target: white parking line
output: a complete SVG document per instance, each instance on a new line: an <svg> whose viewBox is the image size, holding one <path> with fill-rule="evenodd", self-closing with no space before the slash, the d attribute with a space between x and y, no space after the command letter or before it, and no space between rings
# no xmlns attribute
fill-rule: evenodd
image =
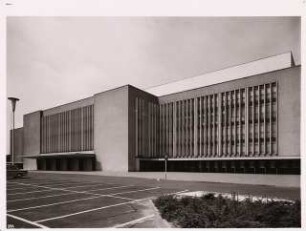
<svg viewBox="0 0 306 231"><path fill-rule="evenodd" d="M28 187L18 188L7 188L7 191L14 190L20 190L27 189L31 189L31 186L26 186ZM32 188L34 188L33 186Z"/></svg>
<svg viewBox="0 0 306 231"><path fill-rule="evenodd" d="M131 221L121 224L116 225L111 227L112 228L129 228L124 226L133 225L139 223L143 221L154 217L155 215L153 214L151 215L145 216Z"/></svg>
<svg viewBox="0 0 306 231"><path fill-rule="evenodd" d="M87 185L73 186L69 187L71 186L63 188L64 189L75 188L86 187L99 186L108 185L110 184L105 184L101 183L103 184L93 184Z"/></svg>
<svg viewBox="0 0 306 231"><path fill-rule="evenodd" d="M35 206L23 208L11 210L8 210L8 212L13 212L27 210L39 208L52 206L57 205L65 204L70 203L82 201L94 199L95 199L103 196L94 196L96 197L91 197L79 199L77 199L61 202L47 204Z"/></svg>
<svg viewBox="0 0 306 231"><path fill-rule="evenodd" d="M86 183L82 182L73 182L69 183L63 183L49 184L45 184L40 186L46 186L53 187L62 186L75 187L79 187L83 186L84 187L94 185L102 185L101 183L94 183L84 182ZM110 185L108 184L107 184L103 183L103 185ZM83 185L80 185L81 184Z"/></svg>
<svg viewBox="0 0 306 231"><path fill-rule="evenodd" d="M79 181L78 183L76 182L72 183L52 183L54 184L45 183L41 185L39 183L37 184L33 184L36 185L32 187L39 187L43 186L50 187L67 186L67 184L70 188L70 186L72 187L76 187L72 185L79 184L81 183ZM84 186L84 187L88 185L83 185L85 184L81 185ZM90 185L92 185L91 183Z"/></svg>
<svg viewBox="0 0 306 231"><path fill-rule="evenodd" d="M93 190L83 191L84 192L91 192L100 191L113 189L122 188L130 187L134 187L136 185L126 185L122 186L118 186L107 188L97 189Z"/></svg>
<svg viewBox="0 0 306 231"><path fill-rule="evenodd" d="M66 194L52 195L40 197L32 197L23 199L19 199L7 200L7 202L14 202L21 201L32 200L48 198L53 197L68 195L77 193L76 192L76 191L71 191L71 192L67 190L67 191L71 193L68 193ZM99 190L106 190L119 188L130 187L134 186L135 185L132 185L128 186L120 186L112 187L101 189ZM79 193L86 193L91 191L91 190L89 191L77 191ZM89 195L102 195L100 194L95 194L89 193Z"/></svg>
<svg viewBox="0 0 306 231"><path fill-rule="evenodd" d="M40 187L49 188L51 187L40 185L34 184L24 183L20 183L14 182L15 184L27 186Z"/></svg>
<svg viewBox="0 0 306 231"><path fill-rule="evenodd" d="M49 191L50 189L50 191L54 190L61 191L65 191L69 192L80 193L91 195L99 195L101 194L96 194L88 192L68 190L68 189L57 188L53 188L46 186L37 186L39 187L49 189L47 190L36 191L39 192ZM33 193L33 191L31 192L22 193L10 194L6 194L9 195L13 195L22 194ZM32 184L18 183L21 184L26 185L30 185L34 186Z"/></svg>
<svg viewBox="0 0 306 231"><path fill-rule="evenodd" d="M49 183L47 182L30 182L33 186L34 187L39 187L43 186L50 187L65 186L69 185L73 187L73 185L78 184L82 184L82 182L52 182L54 183L50 182ZM13 182L16 184L27 184L29 183L21 182ZM94 183L90 183L90 184L85 182L82 186L85 186L87 184L91 185Z"/></svg>
<svg viewBox="0 0 306 231"><path fill-rule="evenodd" d="M35 222L30 221L20 217L14 215L8 214L7 215L7 216L13 218L17 220L19 220L26 223L33 225L37 227L44 228L50 228L41 224L39 224Z"/></svg>
<svg viewBox="0 0 306 231"><path fill-rule="evenodd" d="M52 187L65 186L70 185L81 184L79 183L55 183L51 184L48 183L44 184L40 184L42 185L38 184L37 185L36 187L41 186Z"/></svg>
<svg viewBox="0 0 306 231"><path fill-rule="evenodd" d="M65 184L63 183L67 184L69 182L59 182L53 181L55 182L50 181L52 182L44 181L15 181L17 182L13 182L9 185L20 184L24 184L22 183L28 184L26 183L37 184L46 184L50 185L57 184ZM74 183L72 182L71 182L69 183Z"/></svg>
<svg viewBox="0 0 306 231"><path fill-rule="evenodd" d="M94 186L96 185L83 185L79 186L74 186L62 188L56 188L45 190L38 190L26 192L10 193L6 195L10 195L11 197L11 195L26 194L40 192L55 190L69 189L72 188L87 187ZM32 186L35 187L42 187L40 186ZM22 189L27 189L25 188L19 188ZM106 185L104 184L99 184L102 185ZM48 186L43 186L46 187L50 187ZM10 190L14 190L16 189L12 189ZM88 190L91 191L93 190ZM57 186L59 186L58 184ZM99 186L98 184L97 186Z"/></svg>
<svg viewBox="0 0 306 231"><path fill-rule="evenodd" d="M93 209L86 210L74 213L61 216L59 216L51 218L44 219L35 221L35 222L40 223L42 223L48 221L61 219L77 215L86 213L100 210L104 209L118 206L132 203L144 200L145 199L138 199L140 200L136 200L125 202L115 204L101 207Z"/></svg>
<svg viewBox="0 0 306 231"><path fill-rule="evenodd" d="M63 196L65 195L76 194L73 192L65 194L63 194L53 195L41 197L33 197L22 199L7 200L8 204L10 202L16 202L30 200L34 200L47 198L54 197Z"/></svg>
<svg viewBox="0 0 306 231"><path fill-rule="evenodd" d="M17 195L24 194L28 194L32 193L43 192L55 190L59 190L57 189L47 189L43 190L39 190L27 192L12 193L6 194L9 196Z"/></svg>
<svg viewBox="0 0 306 231"><path fill-rule="evenodd" d="M180 191L167 194L165 195L176 195L182 193L188 192L190 190L186 189L181 191Z"/></svg>
<svg viewBox="0 0 306 231"><path fill-rule="evenodd" d="M122 196L109 195L105 195L105 197L118 198L119 199L128 200L132 201L130 200L135 200L133 198L121 197Z"/></svg>
<svg viewBox="0 0 306 231"><path fill-rule="evenodd" d="M91 197L79 199L70 200L62 202L53 203L41 205L29 207L17 209L12 210L8 210L8 212L13 212L27 210L39 208L43 207L47 207L57 205L70 203L82 201L88 200L95 199L102 197L111 197L122 194L129 193L144 191L153 190L161 187L157 187L155 188L150 188L139 190L137 190L125 192L116 193L107 195L93 194L97 196L93 197ZM132 200L130 199L125 199L126 200ZM120 199L124 199L124 198L122 198Z"/></svg>
<svg viewBox="0 0 306 231"><path fill-rule="evenodd" d="M12 188L8 189L7 187L7 191L17 190L30 189L32 188L28 188L26 187L30 187L37 188L43 186L49 187L53 186L51 187L57 186L55 187L66 185L68 184L57 184L51 185L47 184L45 185L41 185L29 186L22 188ZM84 185L72 186L61 188L60 189L78 188L81 187L87 187L104 185L110 185L108 184L90 184L86 185L82 184ZM78 184L80 184L79 182Z"/></svg>
<svg viewBox="0 0 306 231"><path fill-rule="evenodd" d="M127 194L137 192L139 192L151 190L159 189L162 187L152 187L154 188L149 188L138 190L131 191L125 192L121 192L107 195L107 194L104 196L110 196L123 194Z"/></svg>

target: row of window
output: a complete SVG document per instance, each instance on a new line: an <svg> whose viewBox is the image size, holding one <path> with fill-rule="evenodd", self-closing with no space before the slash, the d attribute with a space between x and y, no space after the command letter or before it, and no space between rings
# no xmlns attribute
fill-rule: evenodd
<svg viewBox="0 0 306 231"><path fill-rule="evenodd" d="M51 115L43 116L41 120L41 153L71 152L72 151L84 151L93 150L94 140L94 131L93 127L94 119L94 109L93 105L84 107Z"/></svg>
<svg viewBox="0 0 306 231"><path fill-rule="evenodd" d="M148 152L140 151L138 155L143 155L148 157L163 156L164 154L180 156L189 156L196 155L200 156L204 154L204 145L221 156L226 154L227 146L233 145L238 146L237 150L244 149L244 145L248 150L247 154L261 154L254 151L258 145L265 153L272 155L277 155L277 145L275 144L277 140L277 83L269 83L263 85L238 89L232 91L198 97L169 103L161 105L153 112L149 113L149 122L151 117L158 123L150 123L149 130L155 130L154 136L149 136L149 142L153 142L155 149ZM241 106L235 110L227 105L233 105L238 102ZM145 123L145 117L142 119L138 117L138 124ZM143 106L142 115L146 114L146 110ZM255 110L252 104L255 100L256 105ZM248 105L248 107L242 106L241 104ZM234 144L230 141L234 139ZM245 144L245 140L249 141ZM153 127L157 124L156 128Z"/></svg>

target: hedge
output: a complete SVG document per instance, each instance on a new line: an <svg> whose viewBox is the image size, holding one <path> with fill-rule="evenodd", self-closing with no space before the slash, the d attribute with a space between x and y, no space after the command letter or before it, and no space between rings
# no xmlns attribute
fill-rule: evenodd
<svg viewBox="0 0 306 231"><path fill-rule="evenodd" d="M182 197L177 197L172 195L162 196L153 201L155 205L158 209L162 217L177 227L188 228L266 228L289 227L301 227L301 208L300 201L291 202L277 201L271 201L265 202L260 200L252 202L251 200L247 199L241 202L212 194L207 194L201 197L192 197L188 196Z"/></svg>

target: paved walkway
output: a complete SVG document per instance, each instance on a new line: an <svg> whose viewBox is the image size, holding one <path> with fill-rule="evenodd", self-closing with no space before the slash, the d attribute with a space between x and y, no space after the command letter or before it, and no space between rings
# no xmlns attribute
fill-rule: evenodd
<svg viewBox="0 0 306 231"><path fill-rule="evenodd" d="M285 175L251 174L241 174L207 173L203 173L169 172L166 174L163 172L115 172L93 171L89 172L77 171L36 171L34 172L48 173L71 174L93 175L100 176L130 177L152 179L161 179L185 181L211 182L222 183L244 184L253 185L265 185L281 187L293 187L300 188L300 175Z"/></svg>
<svg viewBox="0 0 306 231"><path fill-rule="evenodd" d="M275 186L247 184L240 183L208 182L206 178L202 176L202 178L198 175L206 175L208 174L170 173L167 174L167 180L164 179L164 173L152 173L148 172L142 173L125 173L125 175L118 173L114 174L103 172L75 172L41 171L34 171L29 173L29 176L35 176L35 178L46 179L50 179L50 177L55 180L58 179L76 179L76 175L80 181L86 181L90 182L97 181L105 182L110 181L114 183L123 184L143 185L147 186L168 188L180 190L199 191L204 191L226 193L238 193L244 195L251 195L263 197L274 197L293 200L300 199L300 187L287 187ZM252 182L252 178L248 180ZM186 179L188 175L189 180ZM284 177L280 175L279 177Z"/></svg>

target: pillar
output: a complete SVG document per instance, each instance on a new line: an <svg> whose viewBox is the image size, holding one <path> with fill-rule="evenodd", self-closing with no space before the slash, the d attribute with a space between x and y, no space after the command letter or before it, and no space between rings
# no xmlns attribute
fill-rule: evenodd
<svg viewBox="0 0 306 231"><path fill-rule="evenodd" d="M56 159L51 159L49 160L50 162L51 169L50 170L54 171L58 170L56 168Z"/></svg>
<svg viewBox="0 0 306 231"><path fill-rule="evenodd" d="M69 161L73 162L71 163L72 169L70 170L75 171L79 171L79 159L75 158L73 158Z"/></svg>
<svg viewBox="0 0 306 231"><path fill-rule="evenodd" d="M82 160L83 162L84 169L82 170L87 171L92 171L93 170L92 167L92 159L90 158L86 158Z"/></svg>
<svg viewBox="0 0 306 231"><path fill-rule="evenodd" d="M41 170L46 170L46 159L42 159L40 160L41 166Z"/></svg>
<svg viewBox="0 0 306 231"><path fill-rule="evenodd" d="M60 170L63 171L67 171L67 163L68 165L67 160L66 158L62 158L60 161Z"/></svg>

